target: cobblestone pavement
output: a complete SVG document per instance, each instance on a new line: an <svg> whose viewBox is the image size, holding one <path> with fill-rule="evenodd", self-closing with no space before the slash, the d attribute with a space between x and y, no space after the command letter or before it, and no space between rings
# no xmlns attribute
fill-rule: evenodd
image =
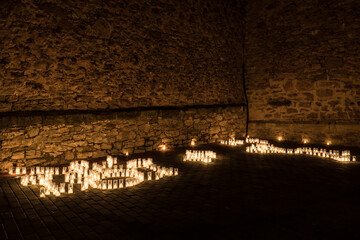
<svg viewBox="0 0 360 240"><path fill-rule="evenodd" d="M245 153L244 147L238 148L207 146L208 150L215 150L218 154L218 159L213 163L207 164L180 161L184 150L153 153L154 162L164 166L179 167L179 176L168 177L155 181L146 182L130 188L104 191L93 189L59 197L50 196L43 199L39 199L39 186L22 187L19 183L19 179L9 178L4 176L0 178L0 239L189 239L360 239L360 233L358 229L360 213L360 163L342 163L309 156L262 155Z"/></svg>

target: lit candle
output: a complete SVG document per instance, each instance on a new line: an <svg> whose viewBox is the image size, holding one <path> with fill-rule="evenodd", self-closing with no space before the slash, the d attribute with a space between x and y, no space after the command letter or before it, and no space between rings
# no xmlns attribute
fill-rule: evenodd
<svg viewBox="0 0 360 240"><path fill-rule="evenodd" d="M107 188L110 189L112 189L112 180L108 180L108 184Z"/></svg>
<svg viewBox="0 0 360 240"><path fill-rule="evenodd" d="M59 193L60 192L61 193L65 193L65 183L60 183Z"/></svg>
<svg viewBox="0 0 360 240"><path fill-rule="evenodd" d="M69 183L71 184L68 184L68 194L72 194L73 192L73 183Z"/></svg>
<svg viewBox="0 0 360 240"><path fill-rule="evenodd" d="M45 187L41 187L40 190L40 198L45 198Z"/></svg>
<svg viewBox="0 0 360 240"><path fill-rule="evenodd" d="M102 188L103 190L107 189L106 182L106 180L103 180L102 183Z"/></svg>

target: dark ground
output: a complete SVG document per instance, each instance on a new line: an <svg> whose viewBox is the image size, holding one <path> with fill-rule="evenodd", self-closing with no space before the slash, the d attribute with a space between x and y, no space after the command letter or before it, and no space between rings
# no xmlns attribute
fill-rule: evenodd
<svg viewBox="0 0 360 240"><path fill-rule="evenodd" d="M0 177L0 239L78 239L360 239L360 163L343 163L311 156L289 156L277 154L262 155L245 153L245 147L208 146L203 149L215 150L218 154L218 158L214 163L204 164L193 162L182 162L181 157L185 150L151 153L155 163L179 168L179 176L166 177L157 181L149 181L136 186L124 189L103 191L94 189L60 197L48 196L44 199L38 199L39 186L24 187L19 184L19 179L10 178L5 176Z"/></svg>

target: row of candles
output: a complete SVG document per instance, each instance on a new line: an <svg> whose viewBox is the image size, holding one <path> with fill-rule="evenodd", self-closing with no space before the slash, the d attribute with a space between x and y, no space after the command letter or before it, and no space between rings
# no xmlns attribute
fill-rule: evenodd
<svg viewBox="0 0 360 240"><path fill-rule="evenodd" d="M277 147L272 144L269 144L267 140L262 140L251 144L251 146L246 146L246 152L255 153L272 153L295 154L304 154L316 156L324 158L330 158L339 161L347 162L352 161L356 161L356 156L352 156L349 150L340 151L338 150L331 150L315 148L307 147L291 148L287 148Z"/></svg>
<svg viewBox="0 0 360 240"><path fill-rule="evenodd" d="M212 151L208 150L204 151L198 150L186 150L185 157L184 155L183 161L194 161L208 163L213 162L216 157L216 153Z"/></svg>
<svg viewBox="0 0 360 240"><path fill-rule="evenodd" d="M119 162L116 157L108 156L106 160L99 163L93 163L90 169L90 163L87 161L72 161L69 165L61 168L57 167L31 167L29 172L26 167L15 167L15 173L13 168L9 169L9 174L23 174L20 181L22 185L26 186L30 184L33 185L41 185L40 190L40 197L51 194L58 196L62 193L66 193L70 194L74 192L74 184L80 184L81 191L87 190L90 187L104 190L109 189L114 189L133 186L138 184L146 180L157 180L166 176L174 176L178 175L178 169L170 167L162 167L153 163L152 158L140 158Z"/></svg>
<svg viewBox="0 0 360 240"><path fill-rule="evenodd" d="M235 146L242 145L244 144L244 140L230 139L228 140L222 140L221 139L220 144L224 145Z"/></svg>

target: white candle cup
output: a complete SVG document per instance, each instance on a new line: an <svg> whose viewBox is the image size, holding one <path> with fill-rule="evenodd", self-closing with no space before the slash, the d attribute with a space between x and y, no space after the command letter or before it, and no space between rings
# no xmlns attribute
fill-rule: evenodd
<svg viewBox="0 0 360 240"><path fill-rule="evenodd" d="M37 179L36 175L34 175L31 183L32 185L36 185Z"/></svg>
<svg viewBox="0 0 360 240"><path fill-rule="evenodd" d="M107 188L110 189L112 189L112 180L108 180L108 184Z"/></svg>
<svg viewBox="0 0 360 240"><path fill-rule="evenodd" d="M65 181L66 183L70 181L70 173L66 172L68 173L63 174L65 175Z"/></svg>
<svg viewBox="0 0 360 240"><path fill-rule="evenodd" d="M103 180L102 183L102 189L105 190L107 189L107 185L106 180Z"/></svg>
<svg viewBox="0 0 360 240"><path fill-rule="evenodd" d="M40 190L40 198L45 198L45 187L41 187Z"/></svg>
<svg viewBox="0 0 360 240"><path fill-rule="evenodd" d="M116 179L114 180L113 181L113 189L117 189L118 187L118 180Z"/></svg>
<svg viewBox="0 0 360 240"><path fill-rule="evenodd" d="M68 184L68 194L72 194L73 192L73 183L69 183L71 184Z"/></svg>
<svg viewBox="0 0 360 240"><path fill-rule="evenodd" d="M85 191L86 190L85 185L86 184L82 182L81 185L81 191Z"/></svg>
<svg viewBox="0 0 360 240"><path fill-rule="evenodd" d="M65 193L65 183L60 183L59 192L61 193Z"/></svg>

